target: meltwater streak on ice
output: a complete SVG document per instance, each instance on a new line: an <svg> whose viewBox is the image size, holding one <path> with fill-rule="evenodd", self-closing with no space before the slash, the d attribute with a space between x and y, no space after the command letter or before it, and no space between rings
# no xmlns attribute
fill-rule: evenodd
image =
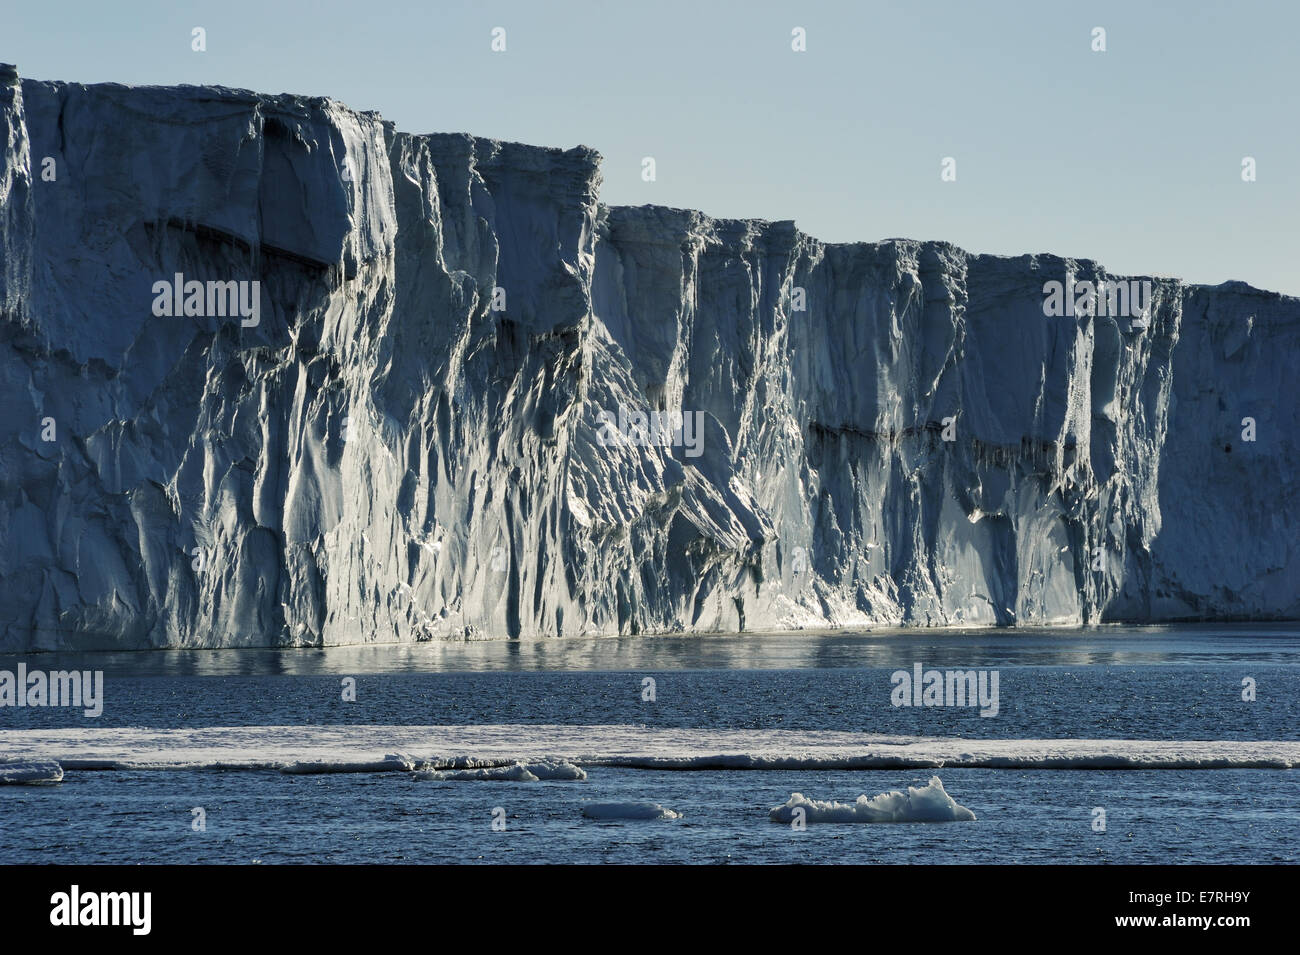
<svg viewBox="0 0 1300 955"><path fill-rule="evenodd" d="M658 729L627 725L581 726L503 724L472 726L300 726L214 727L187 730L119 729L14 730L5 735L6 749L19 758L57 760L65 770L118 769L278 770L296 773L441 771L564 762L578 766L665 770L903 769L974 768L1039 769L1287 769L1300 767L1300 741L1191 741L1051 739L983 740L888 736L829 731Z"/></svg>

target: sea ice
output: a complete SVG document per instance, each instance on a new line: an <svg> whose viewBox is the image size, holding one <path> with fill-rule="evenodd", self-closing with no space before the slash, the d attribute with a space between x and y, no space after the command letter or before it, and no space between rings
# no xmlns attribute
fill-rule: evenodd
<svg viewBox="0 0 1300 955"><path fill-rule="evenodd" d="M413 773L413 778L421 780L446 781L506 781L529 782L544 780L585 780L588 776L583 769L569 762L561 760L530 763L515 762L507 766L496 766L454 770L422 769Z"/></svg>
<svg viewBox="0 0 1300 955"><path fill-rule="evenodd" d="M666 808L655 802L645 801L589 803L583 807L582 814L585 818L601 820L643 820L676 819L681 818L681 814Z"/></svg>
<svg viewBox="0 0 1300 955"><path fill-rule="evenodd" d="M630 724L572 726L555 724L405 725L337 725L266 725L186 728L78 727L7 730L3 741L9 756L32 760L54 759L67 771L116 768L138 770L282 770L299 773L453 770L501 767L520 762L541 778L535 767L544 764L650 770L885 770L908 772L961 768L1028 770L1100 769L1119 770L1300 769L1300 740L985 739L897 736L830 730L752 729L658 729Z"/></svg>
<svg viewBox="0 0 1300 955"><path fill-rule="evenodd" d="M811 800L795 792L786 803L771 810L769 818L774 822L789 823L795 818L796 810L803 809L806 823L885 823L975 821L976 817L972 811L956 803L946 792L939 777L933 775L925 787L908 787L907 792L892 791L869 798L863 794L852 804Z"/></svg>
<svg viewBox="0 0 1300 955"><path fill-rule="evenodd" d="M63 778L63 770L58 762L46 759L5 758L0 760L0 784L31 785L53 784L61 782Z"/></svg>
<svg viewBox="0 0 1300 955"><path fill-rule="evenodd" d="M281 767L280 772L287 774L321 774L413 771L419 763L412 757L403 753L386 754L382 760L366 760L358 761L325 759L294 762Z"/></svg>

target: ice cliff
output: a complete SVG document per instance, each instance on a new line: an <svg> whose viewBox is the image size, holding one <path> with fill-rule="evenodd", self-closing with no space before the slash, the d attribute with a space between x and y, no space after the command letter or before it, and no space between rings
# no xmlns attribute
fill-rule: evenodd
<svg viewBox="0 0 1300 955"><path fill-rule="evenodd" d="M1145 317L1045 316L1045 281L1114 279L1089 260L972 255L943 242L820 243L786 222L718 220L675 208L602 206L598 155L443 134L416 136L330 100L207 88L137 88L30 81L0 66L0 649L292 645L561 635L904 625L989 625L1300 617L1295 474L1300 301L1235 283L1209 288L1154 278ZM157 283L175 279L253 288L259 314L158 314Z"/></svg>

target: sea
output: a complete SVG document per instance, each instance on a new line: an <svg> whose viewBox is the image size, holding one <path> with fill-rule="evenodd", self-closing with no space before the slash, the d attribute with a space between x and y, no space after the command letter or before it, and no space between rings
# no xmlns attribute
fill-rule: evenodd
<svg viewBox="0 0 1300 955"><path fill-rule="evenodd" d="M102 672L102 713L89 717L85 707L0 705L0 767L53 759L64 775L43 785L0 785L0 863L629 863L965 864L970 863L1295 863L1300 844L1300 626L1242 624L1064 629L936 630L587 638L295 649L0 655L0 670Z"/></svg>

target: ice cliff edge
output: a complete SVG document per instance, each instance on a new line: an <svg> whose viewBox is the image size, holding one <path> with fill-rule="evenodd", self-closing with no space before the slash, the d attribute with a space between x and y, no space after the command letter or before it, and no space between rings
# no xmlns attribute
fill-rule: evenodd
<svg viewBox="0 0 1300 955"><path fill-rule="evenodd" d="M935 242L820 243L787 223L723 220L673 208L602 206L598 155L443 134L416 136L331 100L198 87L139 88L32 81L0 66L0 650L237 646L874 625L991 625L1300 617L1295 429L1300 300L1231 283L1213 288L1149 278L1133 312L1045 305L1045 283L1117 282L1096 263L1042 255L987 257Z"/></svg>

